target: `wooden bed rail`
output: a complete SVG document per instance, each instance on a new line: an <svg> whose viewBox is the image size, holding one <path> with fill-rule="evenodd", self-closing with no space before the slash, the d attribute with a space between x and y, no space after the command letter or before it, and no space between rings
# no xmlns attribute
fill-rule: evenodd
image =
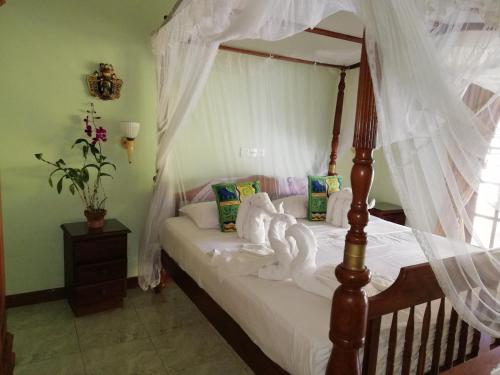
<svg viewBox="0 0 500 375"><path fill-rule="evenodd" d="M429 263L422 264L414 265L401 268L399 275L393 284L388 288L382 292L369 298L368 320L387 314L444 297L444 295L436 279Z"/></svg>
<svg viewBox="0 0 500 375"><path fill-rule="evenodd" d="M383 292L369 298L367 332L365 345L362 371L362 375L372 375L376 374L382 318L386 315L392 316L389 332L386 367L385 374L437 374L478 355L482 336L478 330L472 329L472 339L469 341L469 325L461 319L453 308L445 308L451 306L450 302L446 300L429 263L424 263L402 268L395 282ZM395 369L396 348L403 346L401 369ZM404 343L397 343L398 327L404 323ZM425 309L421 321L416 321L415 314L418 305ZM491 337L482 335L488 349L498 346L498 340L490 345ZM416 367L416 372L411 372L412 366L412 354L418 350L418 357ZM400 318L399 312L407 308L408 316L405 322L398 322ZM413 347L415 337L420 337L418 347ZM427 353L428 345L432 341L432 353ZM432 309L437 309L437 314L432 315ZM444 339L445 327L448 329L447 335ZM458 338L458 347L454 346ZM449 261L456 261L453 257ZM432 331L431 324L435 327ZM420 333L416 334L418 328Z"/></svg>

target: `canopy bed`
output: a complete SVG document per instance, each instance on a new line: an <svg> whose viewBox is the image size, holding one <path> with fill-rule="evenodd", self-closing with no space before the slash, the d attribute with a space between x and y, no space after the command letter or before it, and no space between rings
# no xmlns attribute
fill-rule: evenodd
<svg viewBox="0 0 500 375"><path fill-rule="evenodd" d="M257 373L300 373L354 374L438 373L478 355L480 347L495 347L500 342L487 340L488 335L499 337L499 282L498 251L476 242L473 248L465 240L478 241L468 208L481 197L479 175L488 151L488 141L494 140L498 116L497 87L487 78L498 77L496 70L481 76L472 68L484 61L489 68L497 66L498 54L483 55L497 40L500 21L499 4L470 6L464 3L457 17L453 7L435 5L424 9L427 20L435 20L431 32L435 45L426 33L428 28L419 17L423 10L406 0L397 4L388 1L373 5L368 2L278 2L213 1L204 9L196 9L190 1L182 4L170 21L159 30L154 41L158 58L160 90L158 176L161 183L157 183L146 228L141 256L140 284L144 288L157 286L162 264L235 349ZM206 265L208 246L231 246L226 237L208 237L185 217L165 219L174 215L181 202L194 200L208 185L174 195L174 182L166 176L174 135L183 124L208 75L210 64L191 64L182 73L175 69L175 65L190 59L206 59L212 63L220 43L226 40L248 37L276 40L306 29L339 10L355 11L363 20L367 31L362 46L353 145L355 152L351 174L352 201L342 254L324 251L336 266L335 275L339 283L331 301L329 343L320 345L321 333L316 336L314 324L322 321L317 311L324 310L325 299L300 291L289 291L288 286L254 278L231 278ZM365 260L378 267L370 251L382 260L387 243L381 244L382 254L370 247L370 228L387 225L369 219L367 201L373 177L373 153L377 139L377 124L383 125L380 138L397 188L414 228L414 237L389 254L398 267L392 269L391 286L386 285L368 296L366 290L373 286ZM479 29L487 36L480 48L468 44L467 57L478 58L452 85L442 76L435 48L448 48L448 35ZM335 175L345 74L343 69L340 81L328 172ZM480 108L468 108L459 101L472 82L482 82L492 94ZM278 183L272 177L259 177L271 197L280 198L285 190L272 191ZM392 223L386 233L397 233L398 241L412 233ZM290 301L299 301L302 319L318 321L301 323ZM488 109L487 121L478 121L484 108ZM449 48L451 60L463 50ZM312 228L320 238L323 226ZM427 200L418 189L428 189ZM292 180L288 180L291 192L296 186ZM172 77L172 70L183 77ZM419 64L412 65L412 59L418 59ZM326 237L333 237L331 227ZM166 92L175 88L176 95ZM462 93L457 96L450 87ZM407 47L411 38L415 45ZM168 252L159 252L162 245ZM432 180L434 189L425 177Z"/></svg>

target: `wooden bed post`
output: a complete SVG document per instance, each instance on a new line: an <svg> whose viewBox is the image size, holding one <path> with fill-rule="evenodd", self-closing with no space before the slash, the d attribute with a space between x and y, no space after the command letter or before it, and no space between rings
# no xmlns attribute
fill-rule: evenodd
<svg viewBox="0 0 500 375"><path fill-rule="evenodd" d="M333 133L331 147L330 163L329 164L328 175L335 175L336 173L337 150L338 150L340 132L343 107L344 96L345 82L346 71L345 67L342 67L340 75L340 80L338 86L338 91L334 118L333 129Z"/></svg>
<svg viewBox="0 0 500 375"><path fill-rule="evenodd" d="M368 222L367 198L370 190L373 174L373 165L372 152L375 146L376 138L376 110L372 84L365 46L363 42L361 57L354 139L353 144L356 150L351 173L351 183L353 194L353 200L348 216L349 222L351 226L346 236L343 262L334 270L340 285L333 294L330 324L330 339L333 343L333 347L326 373L330 375L359 375L361 371L359 357L359 352L364 343L366 331L368 304L367 296L363 288L370 281L370 273L364 264L365 251L367 239L364 229Z"/></svg>

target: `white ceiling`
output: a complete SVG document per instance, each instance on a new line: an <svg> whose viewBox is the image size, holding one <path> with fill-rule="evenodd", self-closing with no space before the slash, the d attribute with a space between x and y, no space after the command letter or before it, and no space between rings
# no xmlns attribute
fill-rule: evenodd
<svg viewBox="0 0 500 375"><path fill-rule="evenodd" d="M302 32L291 37L275 42L271 42L260 40L241 40L224 43L226 45L238 48L281 55L313 61L339 65L351 65L359 62L361 49L361 45L357 43L306 32ZM339 12L327 18L317 25L317 27L362 38L363 30L363 25L354 14L347 12Z"/></svg>

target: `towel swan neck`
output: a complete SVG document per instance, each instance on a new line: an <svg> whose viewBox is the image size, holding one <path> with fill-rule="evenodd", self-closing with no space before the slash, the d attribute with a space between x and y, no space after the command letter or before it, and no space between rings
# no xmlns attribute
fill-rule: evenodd
<svg viewBox="0 0 500 375"><path fill-rule="evenodd" d="M296 220L293 216L279 213L274 215L270 223L268 235L271 248L274 250L276 260L273 264L264 266L259 272L259 277L267 279L278 280L282 280L290 278L290 265L293 258L288 241L285 238L285 233L288 227L296 223Z"/></svg>

